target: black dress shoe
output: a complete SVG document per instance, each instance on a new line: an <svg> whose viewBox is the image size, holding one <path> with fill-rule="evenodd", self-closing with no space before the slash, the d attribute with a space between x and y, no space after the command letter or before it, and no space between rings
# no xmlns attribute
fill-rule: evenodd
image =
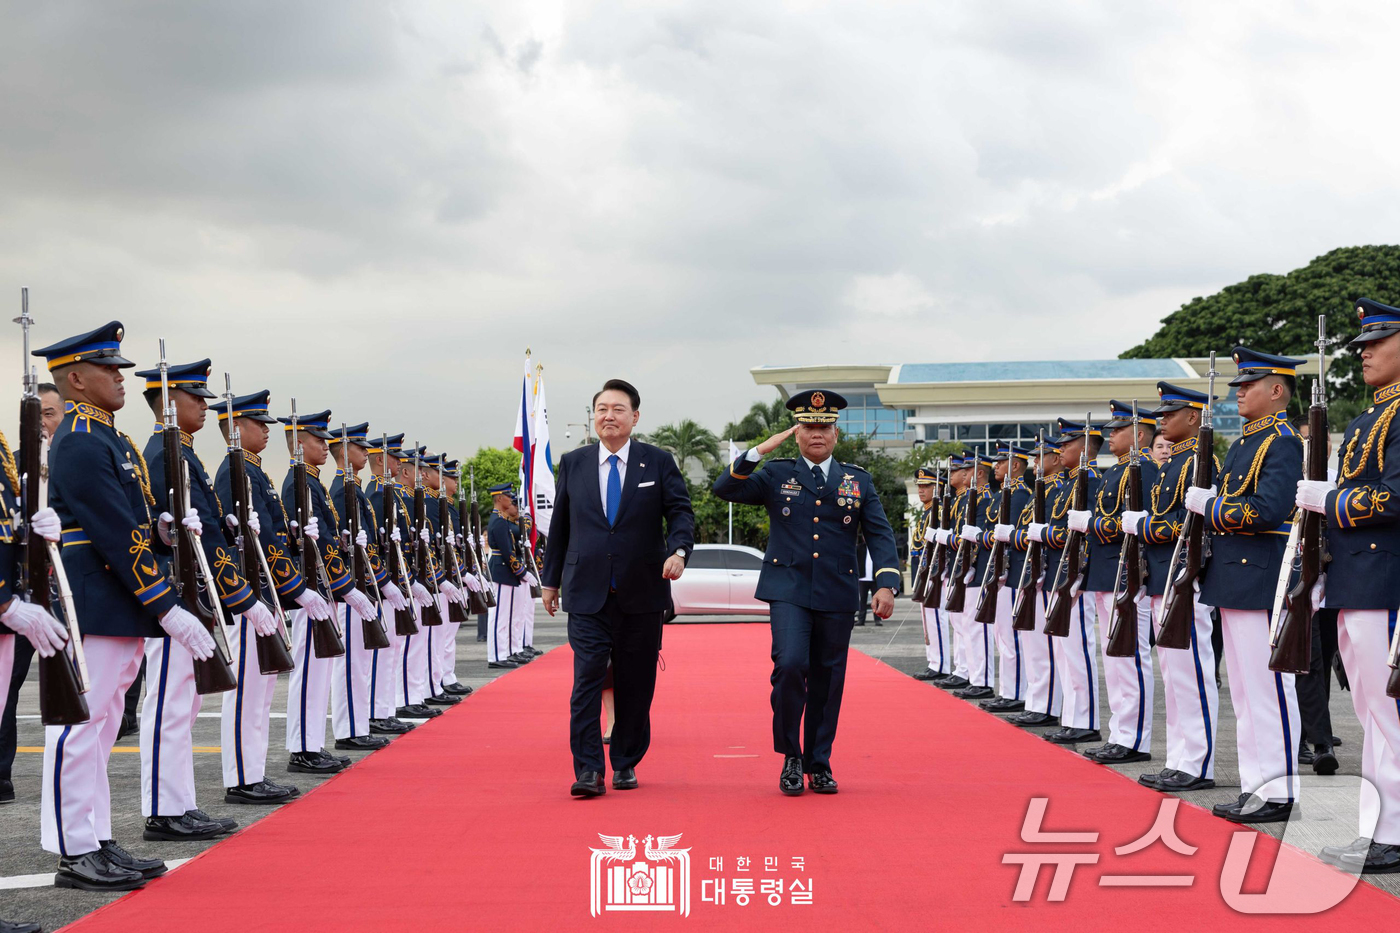
<svg viewBox="0 0 1400 933"><path fill-rule="evenodd" d="M16 797L12 781L8 780L0 780L0 804L14 803Z"/></svg>
<svg viewBox="0 0 1400 933"><path fill-rule="evenodd" d="M199 820L216 823L220 826L223 834L228 834L233 832L237 829L238 825L236 820L229 818L224 818L214 817L201 809L197 808L187 811L186 815Z"/></svg>
<svg viewBox="0 0 1400 933"><path fill-rule="evenodd" d="M1344 846L1327 846L1322 848L1319 853L1319 859L1334 865L1353 862L1359 864L1364 860L1372 844L1372 840L1365 837L1359 837L1351 843Z"/></svg>
<svg viewBox="0 0 1400 933"><path fill-rule="evenodd" d="M1024 701L1002 697L999 697L979 703L979 707L987 711L995 713L1011 713L1024 711Z"/></svg>
<svg viewBox="0 0 1400 933"><path fill-rule="evenodd" d="M1252 794L1242 794L1240 800L1232 805L1217 805L1211 809L1215 815L1230 821L1242 824L1255 824L1287 822L1296 809L1294 803L1266 801Z"/></svg>
<svg viewBox="0 0 1400 933"><path fill-rule="evenodd" d="M116 740L119 741L126 736L139 733L139 722L133 717L123 715L117 733Z"/></svg>
<svg viewBox="0 0 1400 933"><path fill-rule="evenodd" d="M914 679L922 681L930 681L941 676L938 672L934 671L930 668L926 668L926 669L913 675L912 675Z"/></svg>
<svg viewBox="0 0 1400 933"><path fill-rule="evenodd" d="M303 752L297 752L290 755L286 771L291 772L327 775L337 773L344 768L338 760L323 757L315 753Z"/></svg>
<svg viewBox="0 0 1400 933"><path fill-rule="evenodd" d="M335 740L335 748L340 749L371 751L385 747L390 743L388 739L369 736L354 736Z"/></svg>
<svg viewBox="0 0 1400 933"><path fill-rule="evenodd" d="M489 669L513 669L521 666L517 662L511 659L500 661L492 661L487 664Z"/></svg>
<svg viewBox="0 0 1400 933"><path fill-rule="evenodd" d="M1151 760L1151 756L1148 752L1135 750L1115 743L1109 743L1103 746L1082 751L1086 758L1102 764L1122 764L1134 762Z"/></svg>
<svg viewBox="0 0 1400 933"><path fill-rule="evenodd" d="M1157 790L1161 781L1170 776L1179 773L1171 769L1164 768L1158 772L1151 772L1140 774L1138 778L1138 783Z"/></svg>
<svg viewBox="0 0 1400 933"><path fill-rule="evenodd" d="M384 719L370 720L370 734L389 735L399 735L404 734L416 728L416 724L403 722L396 718L392 717Z"/></svg>
<svg viewBox="0 0 1400 933"><path fill-rule="evenodd" d="M854 624L855 627L862 627L867 624L863 621L857 620Z"/></svg>
<svg viewBox="0 0 1400 933"><path fill-rule="evenodd" d="M147 841L197 841L215 838L225 834L221 825L211 821L200 820L187 813L178 816L154 816L146 818L143 839Z"/></svg>
<svg viewBox="0 0 1400 933"><path fill-rule="evenodd" d="M954 674L937 681L932 681L941 688L950 690L963 689L971 684L967 679Z"/></svg>
<svg viewBox="0 0 1400 933"><path fill-rule="evenodd" d="M1049 726L1059 724L1059 718L1051 714L1031 711L1026 711L1020 714L1009 717L1006 721L1010 722L1015 725L1027 728Z"/></svg>
<svg viewBox="0 0 1400 933"><path fill-rule="evenodd" d="M1298 756L1298 763L1302 765L1310 765L1314 763L1315 758L1313 750L1305 743L1300 745Z"/></svg>
<svg viewBox="0 0 1400 933"><path fill-rule="evenodd" d="M286 785L278 785L265 781L226 788L225 802L231 804L274 805L285 803L295 798L298 794L293 787L291 794L286 791Z"/></svg>
<svg viewBox="0 0 1400 933"><path fill-rule="evenodd" d="M159 859L139 857L127 851L112 840L100 841L100 850L105 858L111 863L122 868L139 873L146 879L158 877L166 873L167 867L163 861Z"/></svg>
<svg viewBox="0 0 1400 933"><path fill-rule="evenodd" d="M413 704L397 708L396 714L398 718L430 719L442 715L442 711L434 709L422 704Z"/></svg>
<svg viewBox="0 0 1400 933"><path fill-rule="evenodd" d="M78 856L60 858L54 882L54 887L100 892L129 891L143 887L146 879L141 872L124 868L108 859L101 849Z"/></svg>
<svg viewBox="0 0 1400 933"><path fill-rule="evenodd" d="M976 699L981 699L994 696L995 692L990 686L974 685L970 685L966 687L959 689L953 691L953 695L959 698L971 700Z"/></svg>
<svg viewBox="0 0 1400 933"><path fill-rule="evenodd" d="M483 636L477 636L476 641L480 643L488 641L487 640L487 638Z"/></svg>
<svg viewBox="0 0 1400 933"><path fill-rule="evenodd" d="M459 682L453 682L448 684L443 685L443 690L450 695L462 697L472 694L473 688Z"/></svg>
<svg viewBox="0 0 1400 933"><path fill-rule="evenodd" d="M446 707L454 706L462 702L461 697L451 695L445 693L425 698L425 703L435 706Z"/></svg>
<svg viewBox="0 0 1400 933"><path fill-rule="evenodd" d="M1214 804L1212 807L1212 813L1217 816L1223 816L1233 810L1237 810L1246 804L1252 795L1248 793L1241 793L1236 800Z"/></svg>
<svg viewBox="0 0 1400 933"><path fill-rule="evenodd" d="M1046 740L1055 744L1068 745L1090 742L1098 742L1103 740L1099 730L1065 727L1057 731L1041 736Z"/></svg>
<svg viewBox="0 0 1400 933"><path fill-rule="evenodd" d="M514 661L518 664L526 664L533 660L533 656L519 652L518 652L509 656L510 660Z"/></svg>
<svg viewBox="0 0 1400 933"><path fill-rule="evenodd" d="M6 921L0 918L0 933L42 933L42 927L36 923Z"/></svg>
<svg viewBox="0 0 1400 933"><path fill-rule="evenodd" d="M1215 788L1215 781L1211 779L1177 770L1166 776L1161 777L1155 785L1155 789L1165 792L1180 792Z"/></svg>
<svg viewBox="0 0 1400 933"><path fill-rule="evenodd" d="M788 796L802 795L804 789L803 768L801 757L786 755L780 776L779 786L782 793Z"/></svg>
<svg viewBox="0 0 1400 933"><path fill-rule="evenodd" d="M612 781L613 788L618 790L633 789L638 788L638 783L634 768L626 768L614 773Z"/></svg>
<svg viewBox="0 0 1400 933"><path fill-rule="evenodd" d="M828 768L815 768L808 776L809 786L814 793L823 794L834 794L838 792L838 785L831 772Z"/></svg>
<svg viewBox="0 0 1400 933"><path fill-rule="evenodd" d="M1339 763L1331 746L1319 745L1314 747L1311 764L1315 773L1322 775L1334 775L1339 769Z"/></svg>
<svg viewBox="0 0 1400 933"><path fill-rule="evenodd" d="M588 771L581 774L571 787L570 794L576 797L596 797L605 794L606 790L603 775L599 772Z"/></svg>
<svg viewBox="0 0 1400 933"><path fill-rule="evenodd" d="M348 767L353 763L353 759L348 757L331 755L326 752L323 749L313 753L321 759L339 764L342 769Z"/></svg>
<svg viewBox="0 0 1400 933"><path fill-rule="evenodd" d="M1400 845L1380 843L1359 839L1347 847L1325 847L1320 854L1322 859L1348 872L1367 874L1386 874L1400 872ZM1361 848L1362 843L1366 843L1366 848Z"/></svg>

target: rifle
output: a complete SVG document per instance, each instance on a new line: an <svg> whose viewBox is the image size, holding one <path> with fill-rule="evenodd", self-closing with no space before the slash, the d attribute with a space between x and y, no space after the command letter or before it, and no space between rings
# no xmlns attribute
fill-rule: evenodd
<svg viewBox="0 0 1400 933"><path fill-rule="evenodd" d="M372 600L376 606L382 606L382 596L373 573L368 554L358 541L361 528L360 521L360 505L357 472L352 464L346 424L342 423L341 451L344 462L342 480L349 538L350 568L354 587ZM383 624L382 609L372 618L361 618L364 649L373 650L388 648L391 644Z"/></svg>
<svg viewBox="0 0 1400 933"><path fill-rule="evenodd" d="M270 635L255 634L256 652L260 674L273 675L294 670L295 662L291 654L291 640L287 630L287 619L276 592L274 579L267 561L267 555L258 536L251 533L250 517L253 512L251 484L248 478L241 436L234 414L230 375L225 373L226 392L222 396L225 402L229 433L228 454L230 489L234 507L234 515L238 523L235 544L240 556L240 570L277 622L277 631Z"/></svg>
<svg viewBox="0 0 1400 933"><path fill-rule="evenodd" d="M232 667L232 655L224 630L226 622L223 610L199 535L184 526L182 519L190 510L188 467L183 455L183 443L169 389L168 368L164 340L159 341L159 369L161 384L163 423L162 440L166 471L166 511L174 518L170 526L172 557L176 594L211 635L215 644L215 651L205 660L192 659L196 693L201 696L226 692L238 686Z"/></svg>
<svg viewBox="0 0 1400 933"><path fill-rule="evenodd" d="M984 572L979 598L974 614L975 621L984 624L995 624L999 591L1006 578L1006 542L994 541L987 566ZM1007 473L1002 484L996 524L1006 525L1010 523L1012 488L1014 484L1011 471L1015 464L1015 453L1008 450Z"/></svg>
<svg viewBox="0 0 1400 933"><path fill-rule="evenodd" d="M19 563L20 582L15 596L53 613L55 583L68 636L65 647L48 658L37 657L41 721L45 726L75 725L90 721L90 712L85 696L91 685L75 605L57 545L30 530L31 517L46 505L41 479L44 461L44 440L42 428L42 404L39 397L37 373L30 363L29 329L34 320L29 316L27 287L21 287L22 313L15 321L23 326L23 391L20 409L19 489L15 490L22 515L22 534L18 542L25 552Z"/></svg>
<svg viewBox="0 0 1400 933"><path fill-rule="evenodd" d="M975 559L978 542L960 539L954 559L948 586L945 592L943 608L950 612L964 612L966 587L975 571ZM978 527L978 514L980 505L978 486L980 467L980 455L975 452L964 523Z"/></svg>
<svg viewBox="0 0 1400 933"><path fill-rule="evenodd" d="M525 567L534 582L529 585L531 597L535 599L541 598L542 590L539 582L540 574L534 550L534 545L531 539L533 530L533 518L531 512L521 511L520 516L521 520L520 524L521 532L520 540L524 556Z"/></svg>
<svg viewBox="0 0 1400 933"><path fill-rule="evenodd" d="M465 565L465 572L475 578L480 585L478 590L468 592L468 612L472 615L478 615L487 611L491 607L487 601L488 593L481 574L472 535L471 513L468 509L465 493L465 484L461 483L459 477L456 501L461 555Z"/></svg>
<svg viewBox="0 0 1400 933"><path fill-rule="evenodd" d="M421 449L415 440L414 461L415 481L412 530L414 539L414 575L428 587L433 598L428 606L422 607L421 614L422 624L426 626L438 626L444 623L437 601L440 592L432 572L430 546L422 539L425 529L431 536L431 529L428 523L426 508L426 493L421 474Z"/></svg>
<svg viewBox="0 0 1400 933"><path fill-rule="evenodd" d="M911 588L911 600L924 606L926 600L934 547L932 542L921 540L920 545L920 559ZM928 528L938 521L938 505L935 503L929 517ZM937 501L937 490L935 482L934 500Z"/></svg>
<svg viewBox="0 0 1400 933"><path fill-rule="evenodd" d="M1083 582L1087 544L1084 532L1067 530L1066 540L1046 612L1045 633L1058 637L1067 637L1072 621L1072 609ZM1087 509L1088 453L1091 412L1086 414L1079 470L1075 478L1072 491L1071 508L1077 512Z"/></svg>
<svg viewBox="0 0 1400 933"><path fill-rule="evenodd" d="M381 539L386 549L386 572L403 590L403 596L411 603L402 609L395 609L394 616L396 635L402 637L417 634L419 630L411 604L412 592L407 573L408 565L399 542L391 537L398 528L398 496L388 472L388 462L387 433L381 438L381 480L383 500L384 527Z"/></svg>
<svg viewBox="0 0 1400 933"><path fill-rule="evenodd" d="M445 454L440 454L438 461L440 484L438 500L438 519L440 550L444 569L464 598L469 592L463 583L461 571L457 558L450 516L450 508L445 495ZM448 623L461 623L467 621L468 616L464 607L455 601L448 601Z"/></svg>
<svg viewBox="0 0 1400 933"><path fill-rule="evenodd" d="M1145 578L1145 556L1138 536L1124 532L1121 541L1118 571L1115 582L1113 617L1105 648L1105 655L1112 657L1132 657L1136 654L1138 637L1137 621L1138 603ZM1141 454L1138 442L1140 418L1137 399L1133 400L1131 451L1127 471L1127 489L1126 502L1119 502L1120 511L1142 511L1142 485Z"/></svg>
<svg viewBox="0 0 1400 933"><path fill-rule="evenodd" d="M1188 511L1173 553L1156 636L1157 647L1184 649L1190 644L1193 621L1196 583L1205 561L1203 516ZM1208 390L1196 444L1193 486L1209 489L1213 478L1213 390L1216 376L1215 355L1212 351L1208 376Z"/></svg>
<svg viewBox="0 0 1400 933"><path fill-rule="evenodd" d="M310 501L309 481L300 440L295 398L291 402L291 422L293 441L293 483L296 523L290 531L295 539L292 544L300 553L304 575L308 585L324 599L330 608L330 618L314 620L307 614L315 656L322 659L343 656L346 650L337 619L337 609L329 578L318 544L304 532L313 513ZM336 529L329 529L327 533L337 534Z"/></svg>
<svg viewBox="0 0 1400 933"><path fill-rule="evenodd" d="M944 582L949 572L948 546L935 541L932 556L935 562L930 571L928 587L925 596L925 605L931 604L936 607L941 604L944 593ZM950 530L952 521L953 497L951 486L951 459L945 466L942 484L940 488L939 506L940 530Z"/></svg>
<svg viewBox="0 0 1400 933"><path fill-rule="evenodd" d="M1017 631L1033 631L1035 626L1035 606L1038 599L1042 573L1042 542L1028 539L1027 551L1013 604L1012 615L1012 628ZM1038 439L1032 506L1032 522L1044 524L1045 518L1044 432L1040 431Z"/></svg>
<svg viewBox="0 0 1400 933"><path fill-rule="evenodd" d="M497 601L496 594L489 584L489 567L483 558L480 548L484 547L481 520L475 488L474 467L470 471L470 506L471 528L465 534L473 555L473 560L478 570L478 576L483 585L483 593L488 609L496 607Z"/></svg>
<svg viewBox="0 0 1400 933"><path fill-rule="evenodd" d="M1305 674L1310 670L1312 619L1317 607L1313 605L1313 591L1319 582L1325 583L1325 566L1329 558L1326 552L1325 518L1322 514L1300 509L1291 527L1276 588L1270 635L1271 651L1269 669L1275 672ZM1327 480L1328 409L1325 386L1326 364L1326 315L1318 315L1319 377L1314 381L1309 412L1309 434L1304 451L1304 473L1308 480ZM1297 572L1297 583L1289 587L1295 568Z"/></svg>

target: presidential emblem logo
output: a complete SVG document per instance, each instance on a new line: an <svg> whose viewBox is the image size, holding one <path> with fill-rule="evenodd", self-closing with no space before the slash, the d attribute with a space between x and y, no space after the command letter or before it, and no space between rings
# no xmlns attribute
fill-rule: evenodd
<svg viewBox="0 0 1400 933"><path fill-rule="evenodd" d="M630 835L623 837L598 834L606 848L590 848L590 914L595 917L609 911L635 911L674 912L684 917L690 913L690 848L676 848L683 834L655 837L648 835L642 839L643 849L638 858L637 837Z"/></svg>

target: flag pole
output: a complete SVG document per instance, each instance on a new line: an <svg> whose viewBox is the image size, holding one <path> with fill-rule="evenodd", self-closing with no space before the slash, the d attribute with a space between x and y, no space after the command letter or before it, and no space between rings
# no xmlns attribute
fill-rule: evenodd
<svg viewBox="0 0 1400 933"><path fill-rule="evenodd" d="M732 545L733 541L733 502L728 502L728 544ZM731 437L729 440L729 449L732 453L734 447L734 443Z"/></svg>

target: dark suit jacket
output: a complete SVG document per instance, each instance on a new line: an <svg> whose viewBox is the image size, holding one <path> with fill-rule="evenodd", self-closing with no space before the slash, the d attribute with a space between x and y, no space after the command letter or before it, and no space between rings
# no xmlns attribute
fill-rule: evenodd
<svg viewBox="0 0 1400 933"><path fill-rule="evenodd" d="M572 613L595 613L601 610L614 581L619 609L627 613L664 612L671 608L669 581L661 576L665 560L680 548L689 556L694 544L694 517L685 481L671 454L657 447L632 440L616 524L609 528L599 488L598 444L586 445L563 455L556 480L556 495L541 583L545 587L562 589L563 608Z"/></svg>

